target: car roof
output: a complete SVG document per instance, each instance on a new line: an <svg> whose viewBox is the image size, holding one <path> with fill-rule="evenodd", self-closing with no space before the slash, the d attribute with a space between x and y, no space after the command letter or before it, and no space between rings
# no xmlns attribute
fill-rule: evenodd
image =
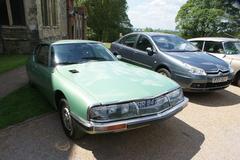
<svg viewBox="0 0 240 160"><path fill-rule="evenodd" d="M157 32L133 32L128 35L135 34L141 34L149 36L153 36L162 35L174 35L172 34L165 33Z"/></svg>
<svg viewBox="0 0 240 160"><path fill-rule="evenodd" d="M188 39L188 41L208 41L223 42L236 41L240 41L240 40L235 38L231 38L217 37L202 37L198 38Z"/></svg>
<svg viewBox="0 0 240 160"><path fill-rule="evenodd" d="M61 40L51 43L52 45L65 44L81 43L100 43L100 42L88 40Z"/></svg>

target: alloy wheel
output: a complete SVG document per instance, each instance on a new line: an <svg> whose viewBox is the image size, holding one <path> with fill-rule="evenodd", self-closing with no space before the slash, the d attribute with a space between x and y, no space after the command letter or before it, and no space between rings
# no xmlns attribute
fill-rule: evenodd
<svg viewBox="0 0 240 160"><path fill-rule="evenodd" d="M62 110L62 118L64 126L69 132L72 132L73 131L72 122L72 121L69 109L67 107L63 107Z"/></svg>

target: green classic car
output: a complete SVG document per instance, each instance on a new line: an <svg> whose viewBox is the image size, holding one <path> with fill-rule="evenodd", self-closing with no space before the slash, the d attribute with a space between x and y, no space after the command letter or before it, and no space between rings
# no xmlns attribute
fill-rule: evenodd
<svg viewBox="0 0 240 160"><path fill-rule="evenodd" d="M27 63L27 71L30 83L38 88L45 95L55 108L59 111L64 130L67 136L72 138L76 138L86 133L93 134L124 131L148 125L152 122L168 118L172 116L181 110L187 105L188 99L183 96L182 90L178 84L171 80L152 71L119 61L113 54L100 43L92 41L72 40L62 40L51 44L45 43L38 45L35 50L33 55Z"/></svg>

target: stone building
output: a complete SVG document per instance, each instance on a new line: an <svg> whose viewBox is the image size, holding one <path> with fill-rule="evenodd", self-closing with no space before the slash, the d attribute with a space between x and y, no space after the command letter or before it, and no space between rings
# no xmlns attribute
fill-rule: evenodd
<svg viewBox="0 0 240 160"><path fill-rule="evenodd" d="M81 23L82 27L77 25L81 24L76 22L76 18L70 22L69 17L77 17L81 15L74 11L74 13L72 16L69 8L69 4L73 4L73 0L0 0L0 53L6 53L13 54L17 53L21 54L32 53L33 49L39 42L46 41L50 41L62 39L73 38L83 39L86 36L77 36L79 35L76 28L75 28L73 33L69 28L70 24L75 27L81 28L81 30L84 30L86 23ZM85 32L81 32L81 34L85 35Z"/></svg>

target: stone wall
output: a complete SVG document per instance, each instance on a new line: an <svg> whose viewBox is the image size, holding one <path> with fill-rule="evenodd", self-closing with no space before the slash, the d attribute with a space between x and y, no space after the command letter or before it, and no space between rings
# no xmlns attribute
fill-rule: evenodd
<svg viewBox="0 0 240 160"><path fill-rule="evenodd" d="M22 26L2 26L2 34L5 46L5 53L10 54L28 54L32 53L33 49L39 41L39 36L37 28L37 9L36 5L35 0L24 0L24 11L25 15L26 25ZM1 48L0 51L1 53Z"/></svg>
<svg viewBox="0 0 240 160"><path fill-rule="evenodd" d="M4 40L5 48L6 49L5 53L12 54L17 54L15 53L24 54L31 54L36 45L41 42L58 40L63 39L67 37L67 17L66 0L56 0L57 6L57 25L55 26L43 26L42 21L42 19L41 0L24 0L24 9L25 14L26 24L25 26L2 26L2 35ZM0 43L0 54L3 52L2 47L2 43Z"/></svg>
<svg viewBox="0 0 240 160"><path fill-rule="evenodd" d="M38 35L38 31L36 30L30 30L26 27L28 26L3 26L2 29L2 34L5 46L5 52L9 54L17 54L15 53L24 54L30 54L39 41Z"/></svg>

